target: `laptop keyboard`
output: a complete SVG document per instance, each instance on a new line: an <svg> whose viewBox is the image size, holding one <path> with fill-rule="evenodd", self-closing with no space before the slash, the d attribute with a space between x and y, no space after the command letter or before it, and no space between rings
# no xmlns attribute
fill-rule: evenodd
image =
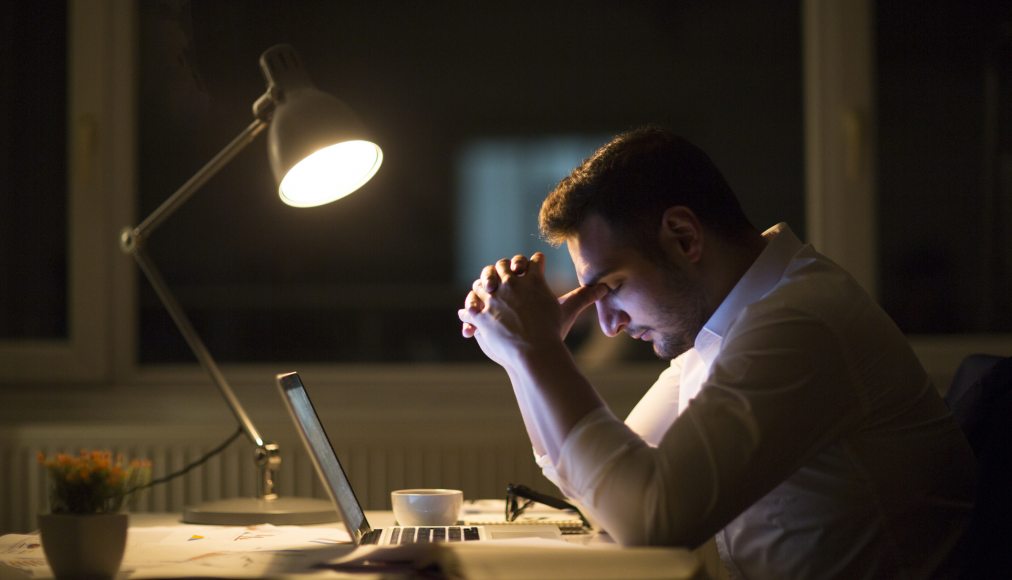
<svg viewBox="0 0 1012 580"><path fill-rule="evenodd" d="M470 526L448 526L444 527L411 527L393 528L390 539L390 544L403 544L414 543L471 541L479 539L478 527Z"/></svg>
<svg viewBox="0 0 1012 580"><path fill-rule="evenodd" d="M389 544L427 543L471 541L479 539L479 532L476 526L445 526L443 527L401 527L392 529ZM363 543L375 543L379 538L379 533L375 537L363 538ZM374 530L375 533L381 530Z"/></svg>

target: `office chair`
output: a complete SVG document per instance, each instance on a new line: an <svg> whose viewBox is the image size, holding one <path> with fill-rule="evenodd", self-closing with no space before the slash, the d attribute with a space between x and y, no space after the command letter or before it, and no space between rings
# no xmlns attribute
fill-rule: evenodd
<svg viewBox="0 0 1012 580"><path fill-rule="evenodd" d="M1012 357L976 354L967 357L961 364L945 397L946 402L969 440L978 462L977 500L964 544L966 550L962 578L993 578L1004 577L1012 571Z"/></svg>

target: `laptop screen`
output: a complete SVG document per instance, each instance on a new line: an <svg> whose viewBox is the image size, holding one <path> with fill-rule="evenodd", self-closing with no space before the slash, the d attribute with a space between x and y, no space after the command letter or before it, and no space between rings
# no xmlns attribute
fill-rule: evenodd
<svg viewBox="0 0 1012 580"><path fill-rule="evenodd" d="M332 499L336 504L349 533L357 545L363 534L371 529L359 502L328 438L302 382L297 373L277 374L277 382L283 398L296 425L300 435L320 476Z"/></svg>

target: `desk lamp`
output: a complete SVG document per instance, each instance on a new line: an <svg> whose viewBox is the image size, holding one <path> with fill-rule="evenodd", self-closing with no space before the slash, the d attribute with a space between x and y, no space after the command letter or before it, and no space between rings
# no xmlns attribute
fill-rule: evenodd
<svg viewBox="0 0 1012 580"><path fill-rule="evenodd" d="M268 155L281 200L294 207L311 207L328 203L349 195L363 185L376 173L382 162L382 150L375 144L362 138L362 130L349 108L335 98L316 89L295 50L287 45L277 45L264 52L259 59L268 90L253 103L254 121L137 226L124 228L119 237L122 252L132 256L145 275L192 351L218 388L246 435L255 446L254 458L259 471L258 497L228 499L187 507L182 518L187 523L237 525L262 523L298 525L334 521L337 517L332 502L317 499L280 497L275 486L275 477L281 461L278 445L263 440L184 312L145 252L144 244L149 235L204 184L268 127Z"/></svg>

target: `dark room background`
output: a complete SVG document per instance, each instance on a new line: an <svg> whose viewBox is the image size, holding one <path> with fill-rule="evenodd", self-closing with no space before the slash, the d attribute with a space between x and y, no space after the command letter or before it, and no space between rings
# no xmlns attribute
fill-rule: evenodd
<svg viewBox="0 0 1012 580"><path fill-rule="evenodd" d="M784 219L804 235L800 29L797 3L683 2L258 2L234 1L141 3L140 118L140 209L145 215L250 121L250 106L265 88L256 60L264 49L281 41L295 46L318 85L353 107L384 149L384 167L361 191L332 205L308 210L285 207L275 195L262 142L252 145L151 238L151 252L217 358L227 361L482 361L477 345L460 338L455 312L482 263L468 273L462 256L486 260L549 248L538 241L535 218L541 197L570 169L613 134L646 122L669 125L706 149L725 172L755 223L764 228ZM142 282L140 358L146 362L173 362L192 358L154 296ZM502 210L482 217L490 203L502 204Z"/></svg>
<svg viewBox="0 0 1012 580"><path fill-rule="evenodd" d="M539 200L569 169L612 134L646 122L665 123L706 149L725 173L758 228L784 220L805 237L802 42L799 2L674 2L654 1L512 2L140 1L137 48L138 221L251 122L251 103L265 91L256 59L270 45L284 41L296 47L318 85L354 107L386 154L382 170L360 192L329 206L301 211L281 204L274 192L261 137L153 235L149 251L216 357L225 362L444 362L484 360L476 345L459 337L455 311L480 264L520 251L551 250L538 241L534 219ZM1012 158L1012 7L1003 0L946 1L927 3L877 2L874 11L876 93L879 301L910 334L1012 333ZM2 23L0 114L0 343L61 339L68 334L67 293L67 4L17 2ZM143 363L189 363L194 359L143 279L139 281L137 360ZM571 339L577 344L597 332L587 319ZM559 274L566 273L565 251L550 256ZM633 351L632 357L650 358L649 348Z"/></svg>

